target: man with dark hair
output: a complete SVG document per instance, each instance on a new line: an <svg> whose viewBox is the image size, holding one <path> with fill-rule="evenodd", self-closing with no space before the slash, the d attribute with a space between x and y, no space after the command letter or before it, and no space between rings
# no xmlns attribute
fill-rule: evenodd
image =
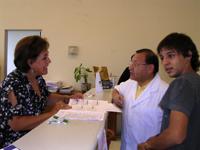
<svg viewBox="0 0 200 150"><path fill-rule="evenodd" d="M160 105L164 112L161 131L160 135L151 138L138 146L139 150L168 149L169 150L200 150L200 145L199 141L200 137L200 92L199 93L200 85L200 76L196 72L198 71L200 63L199 62L199 57L197 49L190 37L184 34L180 33L172 33L167 36L159 43L158 48L158 52L165 70L169 76L175 78L175 79L170 85L160 104Z"/></svg>
<svg viewBox="0 0 200 150"><path fill-rule="evenodd" d="M121 150L136 150L138 144L145 141L150 137L155 135L159 133L160 129L163 112L158 105L168 86L164 81L162 81L157 73L159 68L158 57L151 50L147 49L142 49L137 51L132 58L131 63L129 67L130 73L130 79L125 82L123 82L119 85L115 86L112 97L113 97L113 103L122 108L122 133L121 142L122 140Z"/></svg>

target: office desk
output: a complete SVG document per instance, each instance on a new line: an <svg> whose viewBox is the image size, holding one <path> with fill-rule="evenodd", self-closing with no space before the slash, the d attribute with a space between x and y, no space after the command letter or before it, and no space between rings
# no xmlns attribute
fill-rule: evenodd
<svg viewBox="0 0 200 150"><path fill-rule="evenodd" d="M102 121L86 121L70 120L66 125L62 124L54 125L53 124L49 125L47 120L40 125L12 144L14 145L18 148L22 150L95 150L97 146L97 139L99 135L103 131L105 123L106 118L105 114L105 119Z"/></svg>
<svg viewBox="0 0 200 150"><path fill-rule="evenodd" d="M95 92L95 88L93 88L91 89L84 94L84 98L89 99L101 100L105 100L109 102L111 102L112 98L112 89L105 89L101 92L97 93Z"/></svg>
<svg viewBox="0 0 200 150"><path fill-rule="evenodd" d="M105 89L101 92L97 93L95 92L95 88L90 89L88 92L87 91L84 95L84 98L87 99L101 100L105 100L111 103L112 99L112 93L113 89ZM112 134L114 134L112 138L110 139L115 139L117 135L117 113L113 112L109 112L108 115L107 124L107 128L112 130L114 133Z"/></svg>
<svg viewBox="0 0 200 150"><path fill-rule="evenodd" d="M43 122L43 123L34 129L32 130L24 136L12 144L16 146L16 147L22 150L92 150L96 149L97 145L97 139L100 133L103 131L105 124L106 116L103 121L80 121L70 120L66 125L62 124L56 125L50 125L47 123L48 121ZM95 89L92 89L85 94L85 98L89 99L93 99L106 100L111 101L112 95L112 94L111 90L105 90L101 93L95 94Z"/></svg>
<svg viewBox="0 0 200 150"><path fill-rule="evenodd" d="M21 138L12 144L22 150L92 150L96 149L97 143L97 137L99 133L104 127L104 122L102 121L80 121L70 120L66 125L62 124L56 125L49 125L46 121Z"/></svg>

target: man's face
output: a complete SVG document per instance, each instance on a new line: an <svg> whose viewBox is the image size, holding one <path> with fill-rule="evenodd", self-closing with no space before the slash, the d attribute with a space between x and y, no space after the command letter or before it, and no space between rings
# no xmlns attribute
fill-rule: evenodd
<svg viewBox="0 0 200 150"><path fill-rule="evenodd" d="M170 77L177 77L186 72L187 72L188 68L191 68L190 61L191 57L185 57L180 53L179 53L174 49L172 49L162 48L159 55L162 63L164 67L165 70Z"/></svg>
<svg viewBox="0 0 200 150"><path fill-rule="evenodd" d="M146 78L148 74L148 63L147 65L145 61L146 57L146 54L144 53L136 53L132 58L131 62L129 66L130 73L130 77L131 79L139 82L144 82L142 81L146 80Z"/></svg>

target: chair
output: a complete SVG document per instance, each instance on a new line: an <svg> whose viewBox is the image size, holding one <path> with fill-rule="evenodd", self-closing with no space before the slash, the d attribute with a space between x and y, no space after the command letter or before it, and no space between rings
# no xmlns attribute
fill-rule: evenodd
<svg viewBox="0 0 200 150"><path fill-rule="evenodd" d="M121 82L124 82L130 78L130 74L129 67L126 67L122 74L121 75L118 82L118 86Z"/></svg>

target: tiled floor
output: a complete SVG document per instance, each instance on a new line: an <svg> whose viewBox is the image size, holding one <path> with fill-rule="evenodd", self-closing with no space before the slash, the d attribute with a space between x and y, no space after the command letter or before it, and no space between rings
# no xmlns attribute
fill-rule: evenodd
<svg viewBox="0 0 200 150"><path fill-rule="evenodd" d="M120 150L120 144L121 142L119 138L118 140L112 141L111 142L109 149L110 150Z"/></svg>

